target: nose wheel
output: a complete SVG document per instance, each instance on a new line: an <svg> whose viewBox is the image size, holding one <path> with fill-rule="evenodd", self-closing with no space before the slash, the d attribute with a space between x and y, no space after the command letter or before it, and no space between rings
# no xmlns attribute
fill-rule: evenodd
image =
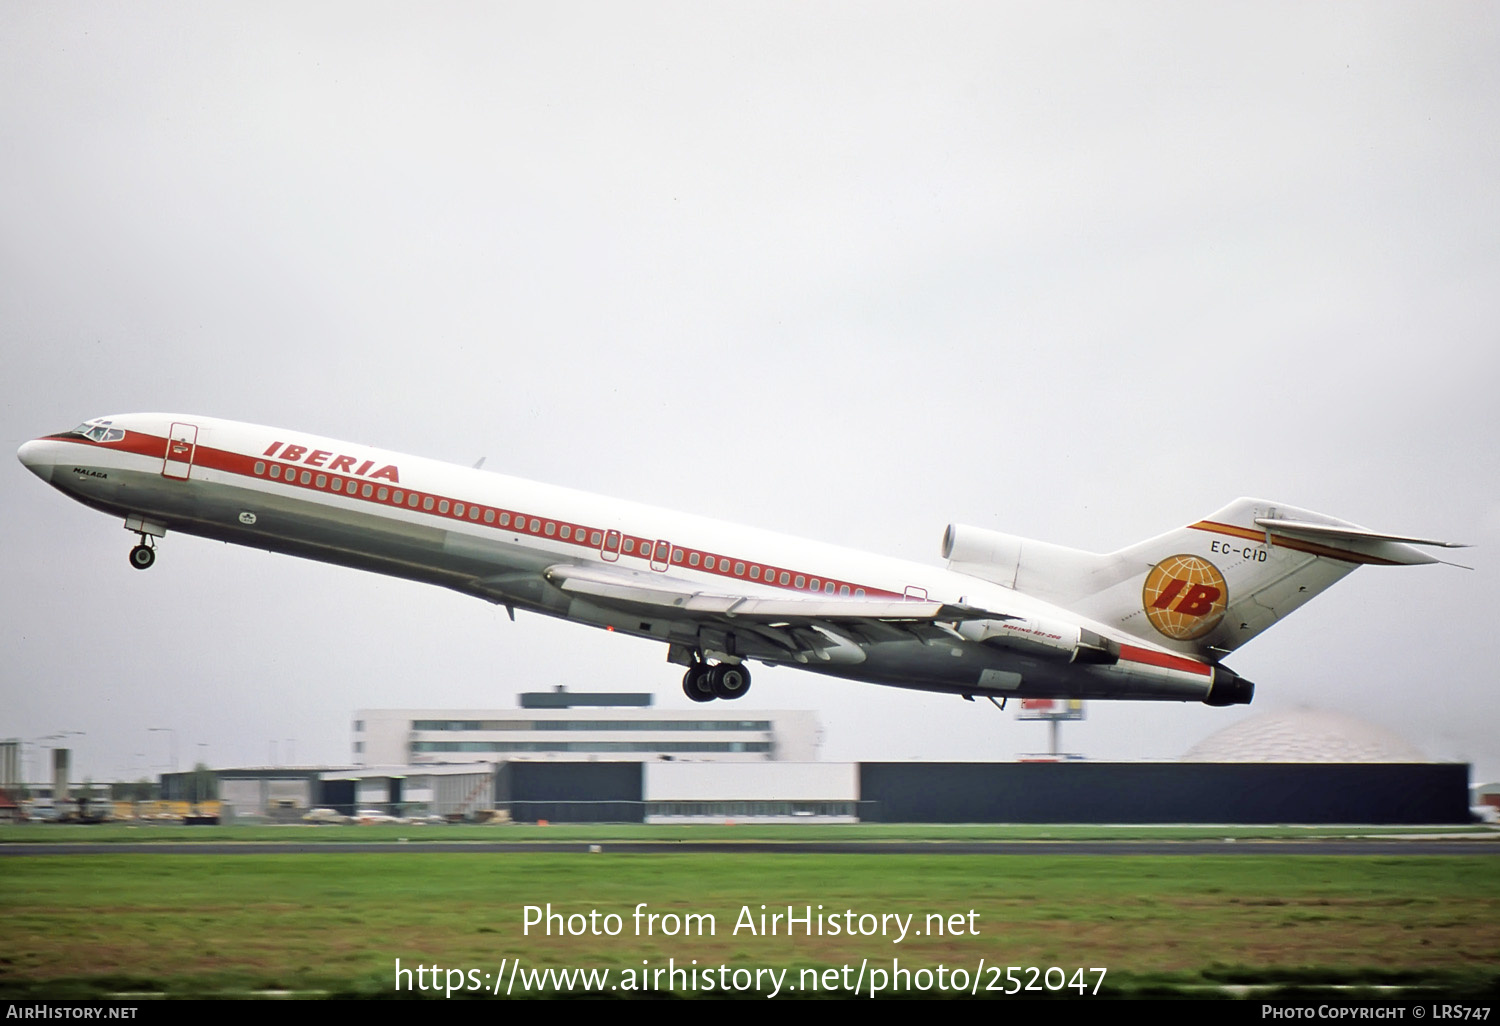
<svg viewBox="0 0 1500 1026"><path fill-rule="evenodd" d="M165 536L167 529L167 525L138 514L131 514L125 518L124 528L139 537L139 543L130 550L129 557L130 564L135 570L148 570L155 562L154 538Z"/></svg>
<svg viewBox="0 0 1500 1026"><path fill-rule="evenodd" d="M130 564L134 568L140 570L149 569L154 563L156 557L154 547L147 543L143 537L142 542L131 549L129 555Z"/></svg>

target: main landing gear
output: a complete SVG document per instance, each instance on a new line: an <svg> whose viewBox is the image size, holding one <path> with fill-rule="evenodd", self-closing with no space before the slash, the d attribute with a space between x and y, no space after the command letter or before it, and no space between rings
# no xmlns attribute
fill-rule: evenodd
<svg viewBox="0 0 1500 1026"><path fill-rule="evenodd" d="M154 563L156 557L153 545L148 542L148 536L141 534L141 542L130 550L129 559L132 567L139 570L149 569Z"/></svg>
<svg viewBox="0 0 1500 1026"><path fill-rule="evenodd" d="M711 665L696 661L686 672L683 679L683 689L686 695L695 702L708 702L717 698L732 700L743 696L749 689L751 680L748 668L741 664L721 663Z"/></svg>

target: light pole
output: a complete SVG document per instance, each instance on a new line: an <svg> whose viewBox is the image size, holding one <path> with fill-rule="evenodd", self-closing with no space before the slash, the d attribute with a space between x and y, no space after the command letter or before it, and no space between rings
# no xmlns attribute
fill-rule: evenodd
<svg viewBox="0 0 1500 1026"><path fill-rule="evenodd" d="M196 745L198 752L193 773L194 783L194 798L195 804L200 803L204 800L203 789L203 775L208 772L205 756L206 743L200 742Z"/></svg>
<svg viewBox="0 0 1500 1026"><path fill-rule="evenodd" d="M171 772L176 773L178 769L176 736L176 732L174 728L148 728L148 732L165 732L169 733L170 739L170 766Z"/></svg>
<svg viewBox="0 0 1500 1026"><path fill-rule="evenodd" d="M176 732L174 728L148 728L148 732L165 732L169 734L170 754L170 772L175 776L178 768L177 757ZM171 791L176 790L163 787L160 792L160 797L164 799L168 798ZM178 783L174 780L174 785Z"/></svg>

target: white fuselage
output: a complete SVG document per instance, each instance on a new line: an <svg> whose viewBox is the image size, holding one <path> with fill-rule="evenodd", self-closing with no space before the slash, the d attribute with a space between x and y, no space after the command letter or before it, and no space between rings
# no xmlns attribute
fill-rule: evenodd
<svg viewBox="0 0 1500 1026"><path fill-rule="evenodd" d="M94 438L79 430L29 441L18 455L31 470L80 502L121 517L144 537L178 531L442 585L506 605L666 642L679 652L790 665L872 682L970 695L1204 699L1216 669L1027 595L973 576L685 514L287 430L187 415L133 414L92 421ZM986 643L940 623L907 624L888 616L863 626L836 620L735 626L730 615L710 621L563 590L549 573L559 568L597 568L630 580L714 596L776 597L830 603L937 602L989 610L1014 622L1080 624L1117 644L1118 661L1087 666L1020 645ZM797 630L806 643L785 643Z"/></svg>

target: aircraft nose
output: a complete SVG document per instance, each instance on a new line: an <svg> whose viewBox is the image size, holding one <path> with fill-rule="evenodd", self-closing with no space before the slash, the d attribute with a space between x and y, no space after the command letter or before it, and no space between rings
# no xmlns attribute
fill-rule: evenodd
<svg viewBox="0 0 1500 1026"><path fill-rule="evenodd" d="M53 463L49 453L51 446L46 440L36 439L25 443L18 449L17 457L25 466L44 481L50 483L53 467Z"/></svg>

